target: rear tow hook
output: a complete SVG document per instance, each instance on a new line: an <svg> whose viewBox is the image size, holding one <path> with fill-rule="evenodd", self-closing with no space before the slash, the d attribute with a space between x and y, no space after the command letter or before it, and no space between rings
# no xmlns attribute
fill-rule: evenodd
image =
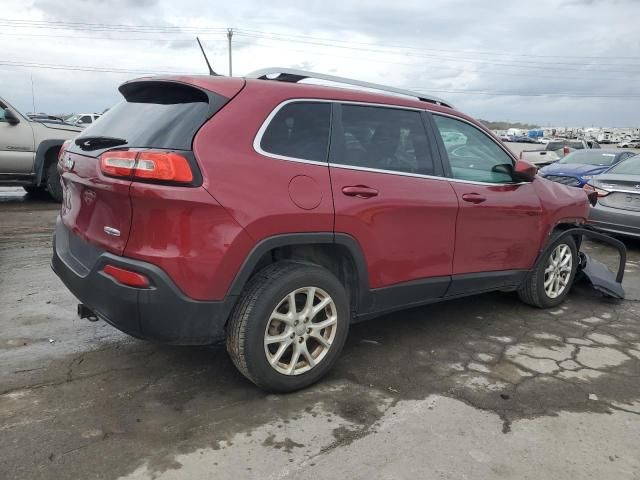
<svg viewBox="0 0 640 480"><path fill-rule="evenodd" d="M77 313L79 318L82 319L86 319L92 322L94 322L98 321L98 319L97 315L93 311L83 304L78 304L77 309Z"/></svg>

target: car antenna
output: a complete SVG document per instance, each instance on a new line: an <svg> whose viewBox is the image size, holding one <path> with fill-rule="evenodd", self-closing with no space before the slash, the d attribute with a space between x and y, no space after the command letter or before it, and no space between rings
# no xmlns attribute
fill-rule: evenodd
<svg viewBox="0 0 640 480"><path fill-rule="evenodd" d="M209 75L215 76L219 76L212 68L206 54L200 41L198 37L196 37L197 42L203 55L207 65L209 71Z"/></svg>

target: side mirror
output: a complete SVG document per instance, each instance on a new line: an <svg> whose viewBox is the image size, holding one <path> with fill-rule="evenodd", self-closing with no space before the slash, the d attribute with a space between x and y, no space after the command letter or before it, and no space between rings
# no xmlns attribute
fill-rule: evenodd
<svg viewBox="0 0 640 480"><path fill-rule="evenodd" d="M20 123L20 119L8 108L4 108L4 117L7 122L11 125L15 125L19 123Z"/></svg>
<svg viewBox="0 0 640 480"><path fill-rule="evenodd" d="M515 179L522 181L530 182L534 180L537 172L537 168L532 164L526 161L522 160L518 160L514 166L513 175Z"/></svg>

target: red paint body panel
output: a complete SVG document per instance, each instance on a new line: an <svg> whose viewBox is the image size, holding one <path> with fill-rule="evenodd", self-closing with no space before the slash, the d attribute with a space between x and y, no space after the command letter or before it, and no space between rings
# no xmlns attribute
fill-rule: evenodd
<svg viewBox="0 0 640 480"><path fill-rule="evenodd" d="M369 273L369 288L378 288L422 278L451 275L452 268L455 226L458 203L455 193L448 181L337 168L331 167L331 173L336 211L335 232L346 233L357 239L365 256ZM360 185L378 190L378 195L370 198L361 198L343 195L342 187Z"/></svg>
<svg viewBox="0 0 640 480"><path fill-rule="evenodd" d="M147 184L134 182L130 191L133 215L131 233L124 253L127 257L152 263L164 270L187 296L197 300L218 300L223 298L253 243L245 232L213 198L205 189Z"/></svg>
<svg viewBox="0 0 640 480"><path fill-rule="evenodd" d="M540 245L535 239L540 238L544 213L534 186L530 183L503 185L499 186L451 182L459 199L460 209L457 222L455 256L453 273L457 274L517 269L529 269L536 260ZM480 199L485 199L480 203L472 203L464 200L463 195L475 195Z"/></svg>
<svg viewBox="0 0 640 480"><path fill-rule="evenodd" d="M258 154L253 147L253 141L261 125L272 110L284 99L269 88L262 90L253 82L248 81L245 89L233 100L232 104L218 112L198 133L194 141L194 151L202 170L204 186L256 242L270 236L287 233L318 232L331 232L333 228L333 204L328 166L310 164L276 159ZM315 182L314 203L318 205L312 209L299 208L289 196L289 183L297 176L307 176Z"/></svg>
<svg viewBox="0 0 640 480"><path fill-rule="evenodd" d="M549 235L558 224L584 224L588 216L590 206L586 192L582 189L563 185L537 176L533 183L534 189L540 200L544 213L542 220L542 226L538 242L541 247L546 243Z"/></svg>
<svg viewBox="0 0 640 480"><path fill-rule="evenodd" d="M61 209L61 217L64 224L75 234L84 240L115 254L122 255L126 244L131 223L131 203L129 197L130 180L115 179L106 177L101 173L98 159L73 153L65 152L58 165L62 172L61 177L63 188L63 201ZM119 236L108 235L103 229L107 226L121 231ZM74 162L71 169L64 166L66 161Z"/></svg>

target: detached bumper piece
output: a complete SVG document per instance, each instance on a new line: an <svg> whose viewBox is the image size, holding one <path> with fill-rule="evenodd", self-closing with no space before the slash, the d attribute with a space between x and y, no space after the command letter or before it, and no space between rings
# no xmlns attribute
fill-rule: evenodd
<svg viewBox="0 0 640 480"><path fill-rule="evenodd" d="M606 296L619 299L624 299L625 293L622 284L626 262L626 247L621 241L604 234L583 228L574 228L564 232L561 236L581 234L586 237L596 239L613 247L619 252L619 260L617 273L615 274L603 263L591 257L583 252L579 252L579 261L578 270L591 284L594 288Z"/></svg>

